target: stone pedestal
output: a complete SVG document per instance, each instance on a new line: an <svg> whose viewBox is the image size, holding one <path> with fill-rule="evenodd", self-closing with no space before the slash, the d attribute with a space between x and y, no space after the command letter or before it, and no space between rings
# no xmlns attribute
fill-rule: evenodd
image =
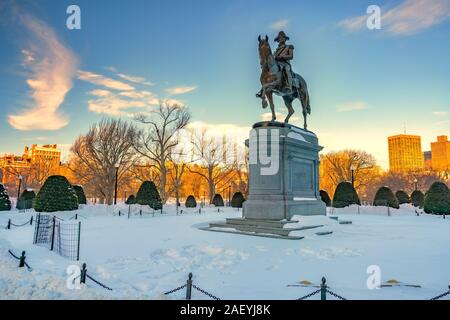
<svg viewBox="0 0 450 320"><path fill-rule="evenodd" d="M274 122L261 122L254 125L250 138L246 142L250 149L249 195L243 206L243 215L245 219L284 220L290 220L293 215L326 215L326 208L325 203L321 201L319 190L319 151L323 149L318 143L317 137L314 133L289 124Z"/></svg>

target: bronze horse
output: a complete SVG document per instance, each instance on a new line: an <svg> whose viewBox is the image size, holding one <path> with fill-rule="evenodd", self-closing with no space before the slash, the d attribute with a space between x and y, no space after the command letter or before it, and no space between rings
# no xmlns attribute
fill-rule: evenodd
<svg viewBox="0 0 450 320"><path fill-rule="evenodd" d="M281 70L273 55L268 39L267 34L263 40L259 35L258 39L259 43L259 49L260 63L262 71L260 77L260 81L262 85L262 107L266 109L267 105L266 97L268 99L272 114L272 121L276 121L275 107L273 101L273 93L282 97L289 113L283 122L288 123L290 118L294 113L294 108L291 106L293 101L298 98L302 104L304 123L304 129L307 130L307 115L311 113L310 101L306 81L299 75L294 73L293 82L293 89L289 92L284 92L282 83L283 79L283 75Z"/></svg>

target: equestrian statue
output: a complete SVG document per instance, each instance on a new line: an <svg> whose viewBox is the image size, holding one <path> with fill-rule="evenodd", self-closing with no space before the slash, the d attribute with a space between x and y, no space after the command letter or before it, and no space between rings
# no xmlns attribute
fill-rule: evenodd
<svg viewBox="0 0 450 320"><path fill-rule="evenodd" d="M306 81L299 75L293 72L290 62L293 58L294 46L286 43L290 38L281 30L274 41L279 43L275 53L272 53L267 34L263 40L260 35L258 38L259 44L259 53L261 69L262 69L260 80L262 88L255 96L262 99L262 107L267 109L268 99L272 114L272 121L276 121L275 107L273 101L273 94L281 96L288 110L288 114L283 122L288 123L290 118L294 113L292 102L298 98L302 104L304 123L304 129L307 130L307 115L311 113L310 101Z"/></svg>

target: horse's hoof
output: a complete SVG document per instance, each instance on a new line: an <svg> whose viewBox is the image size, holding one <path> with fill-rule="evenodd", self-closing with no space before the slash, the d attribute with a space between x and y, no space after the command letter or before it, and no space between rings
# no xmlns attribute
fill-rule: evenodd
<svg viewBox="0 0 450 320"><path fill-rule="evenodd" d="M265 109L269 106L268 105L267 102L263 102L262 104L262 108Z"/></svg>

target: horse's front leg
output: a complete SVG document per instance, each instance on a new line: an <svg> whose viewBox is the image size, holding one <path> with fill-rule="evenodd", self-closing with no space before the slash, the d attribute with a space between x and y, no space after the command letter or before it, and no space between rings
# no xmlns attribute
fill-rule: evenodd
<svg viewBox="0 0 450 320"><path fill-rule="evenodd" d="M268 104L266 98L266 91L264 87L263 87L261 91L262 93L261 97L262 101L262 107L263 109L267 108Z"/></svg>
<svg viewBox="0 0 450 320"><path fill-rule="evenodd" d="M274 121L276 120L275 107L273 101L273 95L272 91L268 91L266 94L267 98L268 98L272 114L272 121Z"/></svg>

